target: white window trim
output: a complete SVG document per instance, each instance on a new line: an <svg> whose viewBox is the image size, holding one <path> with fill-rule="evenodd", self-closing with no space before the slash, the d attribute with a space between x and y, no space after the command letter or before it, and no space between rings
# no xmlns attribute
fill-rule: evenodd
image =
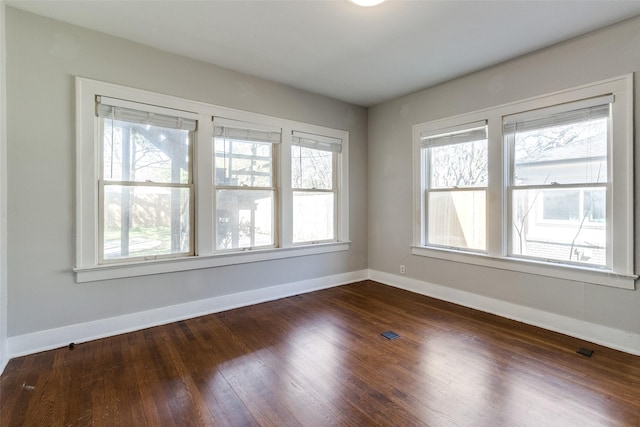
<svg viewBox="0 0 640 427"><path fill-rule="evenodd" d="M623 76L474 112L424 123L413 126L413 161L414 201L412 254L445 260L568 280L627 289L635 289L635 280L639 277L634 273L633 153L633 73ZM542 262L507 256L507 217L508 213L506 197L508 161L503 136L503 117L518 113L600 96L614 94L612 131L614 136L615 149L610 149L614 185L609 188L616 206L613 215L612 246L613 262L611 271L602 269ZM478 253L427 246L425 240L424 178L426 169L422 163L420 135L483 120L488 122L488 142L489 158L493 165L489 169L487 200L499 200L499 203L487 203L487 253Z"/></svg>
<svg viewBox="0 0 640 427"><path fill-rule="evenodd" d="M348 132L340 130L243 111L83 78L76 77L76 263L74 270L77 282L85 282L190 270L350 250L349 225ZM194 256L144 261L127 261L115 264L99 264L98 239L98 185L99 162L98 120L95 114L95 99L97 95L155 105L195 113L198 117L198 128L194 142L194 175L196 204L195 211L196 246ZM338 199L337 214L338 222L336 242L301 245L292 243L290 233L292 198L290 179L278 175L280 199L278 227L281 231L280 247L254 250L242 249L232 252L216 252L213 229L215 211L212 188L213 166L213 117L225 117L235 120L282 129L281 153L289 153L292 131L296 130L342 140L342 151L338 161ZM281 175L291 169L286 159L290 156L283 155L277 173ZM203 156L211 161L197 161Z"/></svg>

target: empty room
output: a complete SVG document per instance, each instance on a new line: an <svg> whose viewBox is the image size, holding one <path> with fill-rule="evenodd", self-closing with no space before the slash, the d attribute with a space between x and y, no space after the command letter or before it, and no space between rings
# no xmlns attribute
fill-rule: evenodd
<svg viewBox="0 0 640 427"><path fill-rule="evenodd" d="M640 426L640 291L638 285L640 206L638 130L640 123L640 1L578 0L382 0L129 0L0 0L0 426L9 426L579 426Z"/></svg>

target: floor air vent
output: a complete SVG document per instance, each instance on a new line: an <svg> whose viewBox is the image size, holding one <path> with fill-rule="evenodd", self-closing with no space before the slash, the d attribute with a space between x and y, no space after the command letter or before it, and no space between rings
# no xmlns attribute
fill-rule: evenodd
<svg viewBox="0 0 640 427"><path fill-rule="evenodd" d="M392 331L387 331L383 333L381 333L381 335L389 340L392 340L400 337L399 335Z"/></svg>
<svg viewBox="0 0 640 427"><path fill-rule="evenodd" d="M589 349L583 348L579 348L577 351L577 353L587 357L591 357L594 351Z"/></svg>

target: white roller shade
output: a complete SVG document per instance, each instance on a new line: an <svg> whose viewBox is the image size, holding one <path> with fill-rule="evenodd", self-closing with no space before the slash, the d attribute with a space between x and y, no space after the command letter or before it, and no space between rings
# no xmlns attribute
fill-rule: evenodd
<svg viewBox="0 0 640 427"><path fill-rule="evenodd" d="M600 97L588 99L572 103L559 105L549 108L534 110L505 117L503 123L505 133L511 133L515 131L527 131L552 127L609 117L610 111L610 105L614 100L613 95L609 95Z"/></svg>
<svg viewBox="0 0 640 427"><path fill-rule="evenodd" d="M481 121L479 122L471 123L441 130L421 133L421 143L422 147L428 147L464 143L483 140L487 139L487 130L486 121Z"/></svg>
<svg viewBox="0 0 640 427"><path fill-rule="evenodd" d="M197 126L197 114L189 112L133 102L103 96L96 97L97 102L96 111L98 117L134 123L147 124L167 128L195 131Z"/></svg>
<svg viewBox="0 0 640 427"><path fill-rule="evenodd" d="M281 142L281 129L265 125L251 123L217 117L214 117L214 137L234 140L268 143L276 144Z"/></svg>
<svg viewBox="0 0 640 427"><path fill-rule="evenodd" d="M342 139L324 136L311 134L297 131L292 131L292 143L304 147L318 150L334 152L341 152L342 148Z"/></svg>

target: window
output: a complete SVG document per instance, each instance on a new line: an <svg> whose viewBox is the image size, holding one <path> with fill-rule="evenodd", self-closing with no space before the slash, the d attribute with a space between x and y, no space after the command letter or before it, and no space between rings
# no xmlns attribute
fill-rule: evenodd
<svg viewBox="0 0 640 427"><path fill-rule="evenodd" d="M275 246L275 216L276 184L274 174L275 155L274 144L280 144L281 129L259 128L255 125L216 118L214 122L215 129L214 134L215 168L214 176L216 216L216 250L245 248L270 247Z"/></svg>
<svg viewBox="0 0 640 427"><path fill-rule="evenodd" d="M510 220L511 224L510 255L607 267L607 223L605 219L607 183L607 150L609 133L610 106L613 101L612 95L571 104L504 117L504 132L506 144L512 154L511 179L509 194L512 207ZM594 219L601 218L600 222L594 223Z"/></svg>
<svg viewBox="0 0 640 427"><path fill-rule="evenodd" d="M77 241L76 280L81 282L213 267L348 250L348 133L344 131L202 103L76 77L77 159Z"/></svg>
<svg viewBox="0 0 640 427"><path fill-rule="evenodd" d="M148 106L105 97L97 97L97 110L102 147L100 161L99 195L101 200L98 213L99 225L100 260L104 262L115 260L159 257L171 255L188 255L193 253L192 219L193 215L192 141L196 123L193 115L185 112Z"/></svg>
<svg viewBox="0 0 640 427"><path fill-rule="evenodd" d="M427 217L425 227L427 244L431 245L482 251L486 250L486 195L488 164L486 121L481 123L465 125L457 129L452 129L433 135L429 132L421 134L423 161L426 165L427 175L425 184Z"/></svg>
<svg viewBox="0 0 640 427"><path fill-rule="evenodd" d="M415 193L414 254L498 268L632 289L637 276L633 272L633 199L632 76L623 77L468 114L414 126L415 155L414 160Z"/></svg>
<svg viewBox="0 0 640 427"><path fill-rule="evenodd" d="M293 243L329 241L334 240L336 235L335 222L337 194L336 189L336 161L337 155L341 150L342 141L334 138L294 131L292 139L291 156L291 184L293 192Z"/></svg>

